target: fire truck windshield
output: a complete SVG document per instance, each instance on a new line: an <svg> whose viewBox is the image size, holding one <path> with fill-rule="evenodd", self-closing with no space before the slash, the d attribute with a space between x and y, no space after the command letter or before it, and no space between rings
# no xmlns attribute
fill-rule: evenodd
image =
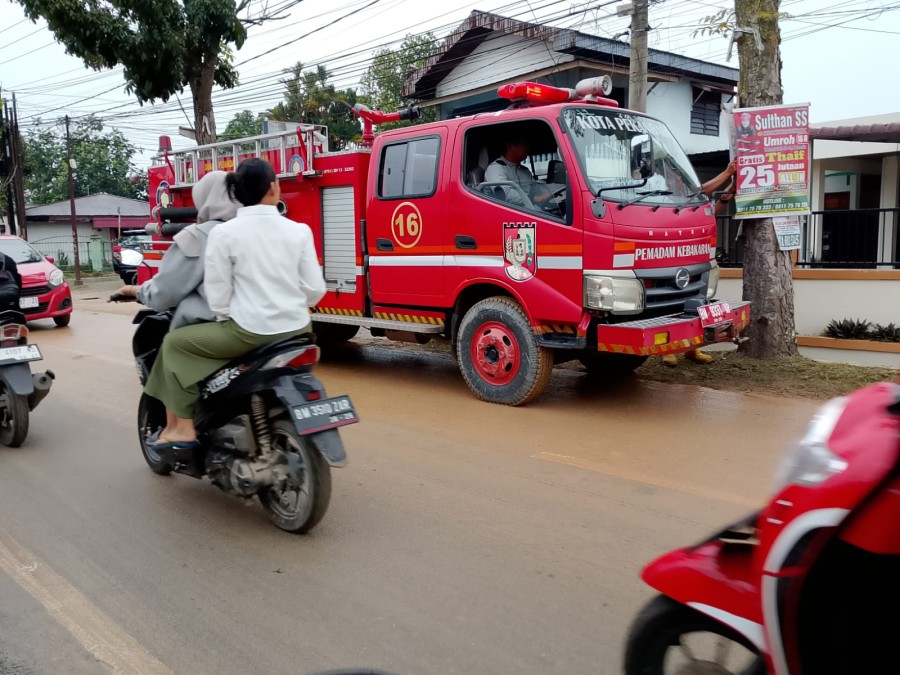
<svg viewBox="0 0 900 675"><path fill-rule="evenodd" d="M571 106L563 110L563 120L585 177L593 193L603 188L603 198L620 202L630 202L640 197L639 203L649 205L680 205L690 200L696 201L700 192L700 183L688 158L667 127L660 121L631 112L605 108Z"/></svg>

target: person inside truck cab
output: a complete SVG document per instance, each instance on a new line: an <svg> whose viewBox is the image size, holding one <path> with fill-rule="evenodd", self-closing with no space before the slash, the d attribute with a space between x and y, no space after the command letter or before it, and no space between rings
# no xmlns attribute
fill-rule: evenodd
<svg viewBox="0 0 900 675"><path fill-rule="evenodd" d="M504 154L489 165L485 173L485 183L513 183L519 186L535 205L539 206L548 201L552 196L546 185L538 182L528 168L521 163L529 156L529 145L527 139L521 135L513 135L506 140ZM513 204L524 205L521 193L509 187L505 191L505 200Z"/></svg>

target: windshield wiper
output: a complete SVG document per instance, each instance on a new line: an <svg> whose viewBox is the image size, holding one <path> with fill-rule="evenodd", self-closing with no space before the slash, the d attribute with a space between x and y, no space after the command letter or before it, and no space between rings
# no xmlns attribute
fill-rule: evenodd
<svg viewBox="0 0 900 675"><path fill-rule="evenodd" d="M706 197L705 193L701 190L687 196L685 202L674 209L676 214L681 210L688 207L692 204L694 204L693 209L695 211L703 205L709 203L708 197L704 200L697 201L697 198L702 197Z"/></svg>
<svg viewBox="0 0 900 675"><path fill-rule="evenodd" d="M652 190L648 191L639 191L637 197L624 203L618 204L618 209L621 210L626 207L641 201L646 198L652 196L666 196L674 193L670 190Z"/></svg>

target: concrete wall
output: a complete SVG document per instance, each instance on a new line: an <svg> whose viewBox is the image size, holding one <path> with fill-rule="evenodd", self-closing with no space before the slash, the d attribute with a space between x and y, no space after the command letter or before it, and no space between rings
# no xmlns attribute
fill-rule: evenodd
<svg viewBox="0 0 900 675"><path fill-rule="evenodd" d="M834 319L840 320L846 318L859 319L881 324L900 323L900 279L882 280L808 279L794 279L796 331L801 335L820 335L830 321ZM742 279L721 279L717 296L724 300L740 300L742 296Z"/></svg>
<svg viewBox="0 0 900 675"><path fill-rule="evenodd" d="M866 320L879 324L900 323L900 278L894 279L860 280L852 279L812 279L794 278L795 304L795 324L798 335L819 336L831 320L848 318ZM900 370L900 354L893 353L823 348L800 346L800 355L816 360L866 366L878 366ZM721 279L717 298L725 300L740 300L742 296L742 279Z"/></svg>

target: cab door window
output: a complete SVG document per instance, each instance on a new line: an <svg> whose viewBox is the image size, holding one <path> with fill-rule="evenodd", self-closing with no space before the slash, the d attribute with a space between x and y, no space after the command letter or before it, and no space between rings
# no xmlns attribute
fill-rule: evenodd
<svg viewBox="0 0 900 675"><path fill-rule="evenodd" d="M544 217L565 220L567 213L568 173L551 127L544 120L526 120L528 121L479 126L467 130L465 139L464 181L468 189L489 200L499 202L517 210L539 214Z"/></svg>
<svg viewBox="0 0 900 675"><path fill-rule="evenodd" d="M385 146L380 165L378 197L382 199L394 199L420 197L427 197L434 194L436 184L440 141L439 137L427 137Z"/></svg>

